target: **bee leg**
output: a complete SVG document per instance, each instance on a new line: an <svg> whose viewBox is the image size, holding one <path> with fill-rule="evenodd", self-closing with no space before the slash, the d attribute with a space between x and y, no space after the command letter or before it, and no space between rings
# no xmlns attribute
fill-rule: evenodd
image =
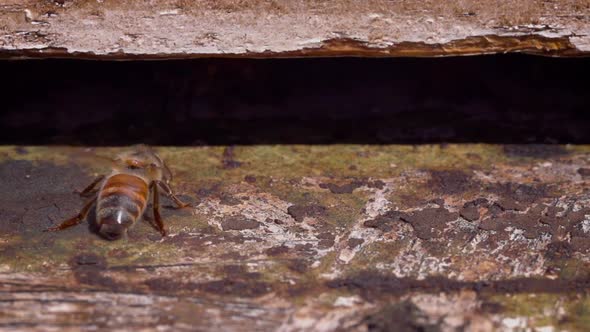
<svg viewBox="0 0 590 332"><path fill-rule="evenodd" d="M63 221L60 225L46 229L45 232L52 231L56 231L63 230L76 225L80 223L85 219L89 212L92 205L96 202L98 195L97 195L86 203L80 211L78 215L72 218Z"/></svg>
<svg viewBox="0 0 590 332"><path fill-rule="evenodd" d="M156 182L164 191L167 196L173 200L176 205L180 208L183 208L189 206L191 204L182 202L174 193L171 188L167 183L160 181Z"/></svg>
<svg viewBox="0 0 590 332"><path fill-rule="evenodd" d="M102 181L105 177L104 175L100 175L91 183L83 190L80 192L79 193L81 197L90 193L94 193L96 191L94 190L93 190L98 183Z"/></svg>
<svg viewBox="0 0 590 332"><path fill-rule="evenodd" d="M158 229L163 237L167 235L167 233L164 227L163 221L160 214L159 210L160 206L159 199L158 185L155 183L152 184L153 206L153 211L155 223Z"/></svg>

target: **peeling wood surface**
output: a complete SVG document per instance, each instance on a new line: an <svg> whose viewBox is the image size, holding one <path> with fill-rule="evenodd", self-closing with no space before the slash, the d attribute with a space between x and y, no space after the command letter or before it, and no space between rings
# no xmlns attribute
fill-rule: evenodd
<svg viewBox="0 0 590 332"><path fill-rule="evenodd" d="M551 55L587 55L590 50L590 4L587 0L465 1L392 1L380 0L358 1L321 1L299 0L295 1L221 0L178 1L174 0L142 2L105 0L101 1L41 0L0 0L0 53L4 57L68 57L121 59L144 58L185 58L207 56L291 57L296 56L433 56L517 52Z"/></svg>
<svg viewBox="0 0 590 332"><path fill-rule="evenodd" d="M586 331L590 323L590 147L551 145L454 145L388 146L339 145L325 146L284 145L280 146L169 148L158 149L175 173L175 187L194 208L179 210L165 208L163 214L171 236L163 238L146 222L139 222L124 241L108 242L91 233L86 225L58 233L41 233L43 229L75 214L84 202L72 191L82 188L97 174L105 171L97 156L113 155L121 148L0 147L0 330L76 330L80 328L106 330L278 330L283 331L386 330L483 331L524 329Z"/></svg>

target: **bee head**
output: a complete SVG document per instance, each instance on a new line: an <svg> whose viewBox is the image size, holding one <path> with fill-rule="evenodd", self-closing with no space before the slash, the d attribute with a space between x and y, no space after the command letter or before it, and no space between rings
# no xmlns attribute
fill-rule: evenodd
<svg viewBox="0 0 590 332"><path fill-rule="evenodd" d="M118 166L117 168L121 171L141 176L149 180L154 180L163 181L167 183L171 180L172 176L170 171L161 158L150 148L144 145L140 145L135 147L132 151L119 155L115 161Z"/></svg>

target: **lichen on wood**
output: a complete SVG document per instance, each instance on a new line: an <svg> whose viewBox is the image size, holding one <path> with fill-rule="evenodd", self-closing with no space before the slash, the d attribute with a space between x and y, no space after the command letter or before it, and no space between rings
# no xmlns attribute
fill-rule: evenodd
<svg viewBox="0 0 590 332"><path fill-rule="evenodd" d="M109 242L92 233L85 224L56 234L41 231L78 211L84 201L73 191L82 188L97 174L107 171L97 156L114 155L123 148L0 147L0 183L4 189L0 195L0 328L44 329L121 328L192 330L196 329L313 331L350 330L400 330L413 327L452 332L461 327L483 331L538 328L584 331L588 323L590 279L590 224L589 147L552 145L467 145L402 146L317 145L157 148L175 174L174 186L193 208L176 210L165 200L162 213L171 235L164 238L146 222L139 222L124 240Z"/></svg>

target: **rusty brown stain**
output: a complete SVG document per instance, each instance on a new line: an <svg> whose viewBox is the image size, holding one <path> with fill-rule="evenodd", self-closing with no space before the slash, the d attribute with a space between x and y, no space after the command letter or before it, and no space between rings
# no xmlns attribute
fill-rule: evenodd
<svg viewBox="0 0 590 332"><path fill-rule="evenodd" d="M296 51L274 52L269 51L256 53L250 52L241 53L179 54L170 53L152 54L131 54L120 51L103 54L97 54L90 52L73 52L63 48L52 47L36 49L12 50L0 50L0 58L18 59L35 58L69 58L103 60L129 60L214 58L289 58L312 57L411 57L428 57L507 53L523 53L536 55L559 56L565 57L588 56L588 54L579 50L570 42L569 37L560 37L552 38L534 34L521 36L502 36L494 35L476 36L455 40L445 44L429 44L422 42L401 42L385 47L374 47L365 42L353 39L337 38L323 41L321 46L316 48L304 48Z"/></svg>

